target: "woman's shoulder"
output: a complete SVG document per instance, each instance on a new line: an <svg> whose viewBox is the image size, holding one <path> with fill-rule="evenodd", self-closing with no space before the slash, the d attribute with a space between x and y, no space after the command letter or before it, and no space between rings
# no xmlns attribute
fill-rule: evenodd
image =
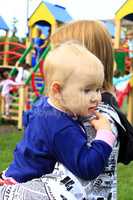
<svg viewBox="0 0 133 200"><path fill-rule="evenodd" d="M111 106L115 106L118 107L118 105L114 94L110 92L106 92L108 91L102 93L102 102L104 102L104 104L107 104Z"/></svg>
<svg viewBox="0 0 133 200"><path fill-rule="evenodd" d="M113 121L119 123L121 126L121 122L118 114L114 108L109 104L107 104L103 102L104 103L99 104L98 109L97 107L98 112L99 112L105 115L106 117L107 115L107 118L111 121Z"/></svg>

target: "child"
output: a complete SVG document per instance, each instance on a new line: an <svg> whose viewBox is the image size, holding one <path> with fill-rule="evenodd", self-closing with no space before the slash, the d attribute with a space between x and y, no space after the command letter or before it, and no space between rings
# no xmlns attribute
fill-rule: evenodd
<svg viewBox="0 0 133 200"><path fill-rule="evenodd" d="M83 116L94 113L97 106L100 101L100 89L102 85L104 77L103 66L99 60L95 56L79 45L74 43L67 44L67 43L54 49L47 57L45 63L46 65L45 70L47 91L49 95L49 98L45 97L40 98L32 109L27 127L25 131L25 135L21 142L18 144L14 153L14 160L5 173L5 177L13 177L18 182L24 182L35 177L39 177L45 174L51 173L53 170L56 162L60 162L65 165L68 169L81 178L88 179L92 179L98 176L104 168L112 149L112 145L114 144L115 138L114 134L112 134L110 125L108 121L100 115L96 113L96 117L97 119L92 122L97 131L97 135L90 148L86 145L87 139L84 131L77 119L78 116ZM97 168L93 169L97 163Z"/></svg>
<svg viewBox="0 0 133 200"><path fill-rule="evenodd" d="M8 73L6 72L3 73L3 76L4 80L0 82L0 87L2 87L1 94L1 95L4 101L5 109L5 115L8 116L9 116L9 108L11 104L12 100L12 97L10 93L11 91L14 87L23 85L23 83L17 83L16 84L15 79L17 75L17 70L16 73L10 77L8 79Z"/></svg>
<svg viewBox="0 0 133 200"><path fill-rule="evenodd" d="M51 33L51 29L49 28L48 34L47 38L43 39L42 37L41 39L42 31L40 28L37 28L36 31L36 36L33 40L34 47L36 56L36 61L38 61L43 52L47 46L49 42L49 38Z"/></svg>
<svg viewBox="0 0 133 200"><path fill-rule="evenodd" d="M27 80L30 74L30 71L28 71L32 68L31 67L28 63L23 62L25 63L20 64L22 65L17 67L18 71L18 74L15 80L15 81L19 83L19 82Z"/></svg>

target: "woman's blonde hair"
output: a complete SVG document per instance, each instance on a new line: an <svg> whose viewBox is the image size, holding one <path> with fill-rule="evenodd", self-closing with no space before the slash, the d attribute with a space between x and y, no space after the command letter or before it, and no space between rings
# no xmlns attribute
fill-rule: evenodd
<svg viewBox="0 0 133 200"><path fill-rule="evenodd" d="M55 46L58 45L63 42L70 40L75 40L79 41L83 45L90 51L100 59L104 66L105 80L104 79L103 89L108 90L112 88L113 67L113 50L112 45L111 38L108 32L102 23L98 21L88 20L77 20L79 21L74 21L63 26L56 30L51 37L51 41Z"/></svg>

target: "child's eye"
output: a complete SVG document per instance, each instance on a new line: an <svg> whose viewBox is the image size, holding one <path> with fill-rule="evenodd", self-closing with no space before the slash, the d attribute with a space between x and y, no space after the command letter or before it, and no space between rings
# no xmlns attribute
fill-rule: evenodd
<svg viewBox="0 0 133 200"><path fill-rule="evenodd" d="M86 93L90 93L89 92L94 90L88 88L84 89L85 94ZM94 91L98 92L101 92L101 88L98 88Z"/></svg>
<svg viewBox="0 0 133 200"><path fill-rule="evenodd" d="M90 89L84 89L84 92L87 93L91 91Z"/></svg>
<svg viewBox="0 0 133 200"><path fill-rule="evenodd" d="M101 88L98 88L97 87L96 92L101 92Z"/></svg>

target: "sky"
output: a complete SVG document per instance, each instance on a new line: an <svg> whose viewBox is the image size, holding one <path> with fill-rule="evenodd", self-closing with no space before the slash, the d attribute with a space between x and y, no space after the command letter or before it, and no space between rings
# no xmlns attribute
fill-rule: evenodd
<svg viewBox="0 0 133 200"><path fill-rule="evenodd" d="M49 2L55 4L55 3L64 6L72 17L74 19L102 19L113 19L115 15L115 13L126 0L46 0L44 1ZM12 24L14 16L17 20L17 31L18 29L17 35L20 37L25 37L27 30L27 18L30 17L33 12L37 7L41 1L42 0L1 0L0 11L0 16L2 16L6 22L10 29L12 29Z"/></svg>

